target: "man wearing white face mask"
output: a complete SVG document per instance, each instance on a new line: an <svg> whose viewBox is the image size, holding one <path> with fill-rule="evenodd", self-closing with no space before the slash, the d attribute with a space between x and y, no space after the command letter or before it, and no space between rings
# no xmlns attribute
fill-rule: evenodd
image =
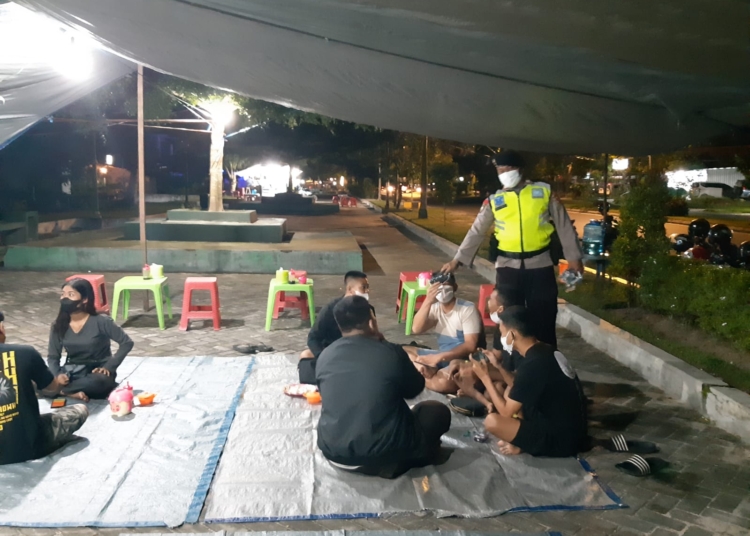
<svg viewBox="0 0 750 536"><path fill-rule="evenodd" d="M511 151L504 151L494 156L493 160L502 188L486 200L452 261L443 266L443 272L454 272L461 265L471 265L481 244L494 223L494 236L497 241L496 286L509 300L508 305L523 305L531 310L535 319L535 336L556 348L557 283L550 248L553 233L557 231L565 257L571 270L582 272L583 268L576 232L564 207L551 193L550 187L545 183L535 183L523 180L524 162L519 154Z"/></svg>
<svg viewBox="0 0 750 536"><path fill-rule="evenodd" d="M499 314L502 349L509 354L516 352L520 357L515 374L502 373L508 386L504 393L498 391L486 361L473 361L472 366L475 374L485 386L485 396L490 398L497 413L490 414L485 420L485 429L499 439L498 446L504 455L513 455L525 452L534 456L566 457L575 455L585 447L587 436L587 419L585 399L576 372L562 353L537 339L533 334L534 315L527 309L516 305L505 309Z"/></svg>
<svg viewBox="0 0 750 536"><path fill-rule="evenodd" d="M479 312L474 304L456 297L457 284L454 275L450 274L445 282L432 284L419 311L415 316L413 324L413 333L418 334L425 333L433 328L438 337L438 350L431 350L406 347L407 351L416 363L418 368L425 368L426 377L438 369L445 368L454 360L465 359L478 348L483 332L483 326ZM446 386L432 385L428 377L428 388L441 392L455 390L455 385L446 375ZM440 376L435 376L437 382Z"/></svg>

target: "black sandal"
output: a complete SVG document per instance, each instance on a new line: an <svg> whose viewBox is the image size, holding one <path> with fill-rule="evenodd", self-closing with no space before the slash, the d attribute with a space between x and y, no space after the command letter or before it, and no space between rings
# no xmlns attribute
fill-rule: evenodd
<svg viewBox="0 0 750 536"><path fill-rule="evenodd" d="M448 404L450 409L457 413L471 417L483 417L487 415L487 407L473 398L460 396L462 397L456 397L450 400Z"/></svg>
<svg viewBox="0 0 750 536"><path fill-rule="evenodd" d="M643 477L656 473L669 466L669 463L664 460L657 458L644 458L638 455L634 455L626 461L616 464L616 468L623 472L632 476Z"/></svg>
<svg viewBox="0 0 750 536"><path fill-rule="evenodd" d="M627 452L640 455L658 453L659 449L657 445L651 442L634 440L627 440L622 434L618 434L601 444L605 449L611 452Z"/></svg>
<svg viewBox="0 0 750 536"><path fill-rule="evenodd" d="M246 345L233 345L233 350L246 355L250 355L258 353L262 353L273 352L274 348L267 346L263 344L257 345Z"/></svg>

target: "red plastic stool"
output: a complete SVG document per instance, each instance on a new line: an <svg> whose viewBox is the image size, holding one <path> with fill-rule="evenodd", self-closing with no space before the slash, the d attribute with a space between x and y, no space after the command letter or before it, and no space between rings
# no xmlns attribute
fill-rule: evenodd
<svg viewBox="0 0 750 536"><path fill-rule="evenodd" d="M350 197L349 200L349 206L354 208L357 207L357 202L356 198L352 197Z"/></svg>
<svg viewBox="0 0 750 536"><path fill-rule="evenodd" d="M478 304L478 308L485 327L494 327L495 324L490 317L487 311L487 301L495 288L495 285L491 284L484 284L480 286Z"/></svg>
<svg viewBox="0 0 750 536"><path fill-rule="evenodd" d="M417 281L418 275L422 272L401 272L399 278L398 292L397 296L396 305L396 313L398 314L400 309L402 316L402 320L405 320L406 312L406 308L401 309L401 298L403 283L411 281ZM418 296L416 303L416 307L419 308L424 301L424 296Z"/></svg>
<svg viewBox="0 0 750 536"><path fill-rule="evenodd" d="M107 295L104 275L96 274L77 274L71 276L66 279L66 282L75 279L84 279L90 282L94 290L95 304L95 308L98 313L110 313L110 306Z"/></svg>
<svg viewBox="0 0 750 536"><path fill-rule="evenodd" d="M188 330L190 320L202 320L211 319L213 322L213 330L219 330L221 326L220 307L217 278L215 277L189 277L185 280L182 311L179 329L184 331ZM211 305L193 305L191 299L194 290L209 290L211 298Z"/></svg>
<svg viewBox="0 0 750 536"><path fill-rule="evenodd" d="M338 205L339 203L339 197L337 196L333 196L332 199L332 204Z"/></svg>
<svg viewBox="0 0 750 536"><path fill-rule="evenodd" d="M281 291L276 293L273 312L273 319L279 319L279 312L283 312L287 309L300 309L301 319L305 320L309 318L309 310L307 294L303 292L300 292L299 296L287 296L285 292Z"/></svg>

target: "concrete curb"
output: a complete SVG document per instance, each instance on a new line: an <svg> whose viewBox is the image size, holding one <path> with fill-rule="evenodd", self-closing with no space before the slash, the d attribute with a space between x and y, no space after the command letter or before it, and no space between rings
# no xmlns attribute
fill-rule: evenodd
<svg viewBox="0 0 750 536"><path fill-rule="evenodd" d="M728 387L726 383L686 363L680 359L656 347L570 303L562 303L559 307L557 324L577 334L585 341L642 376L646 381L662 390L671 397L687 404L708 418L718 427L741 438L745 442L750 444L750 394ZM387 222L435 246L452 258L458 249L455 244L394 214L384 215ZM495 282L495 268L488 260L476 259L472 268L490 282ZM372 205L373 210L381 212L379 208Z"/></svg>

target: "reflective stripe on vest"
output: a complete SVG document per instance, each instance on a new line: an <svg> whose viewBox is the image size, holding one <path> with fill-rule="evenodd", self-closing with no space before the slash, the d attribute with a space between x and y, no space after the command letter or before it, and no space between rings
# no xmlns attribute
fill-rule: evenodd
<svg viewBox="0 0 750 536"><path fill-rule="evenodd" d="M490 196L489 201L495 220L495 236L497 240L500 254L507 253L513 257L524 258L545 250L550 246L550 238L554 231L554 227L549 220L548 208L551 193L549 185L542 183L528 183L520 192L512 191L500 191Z"/></svg>

